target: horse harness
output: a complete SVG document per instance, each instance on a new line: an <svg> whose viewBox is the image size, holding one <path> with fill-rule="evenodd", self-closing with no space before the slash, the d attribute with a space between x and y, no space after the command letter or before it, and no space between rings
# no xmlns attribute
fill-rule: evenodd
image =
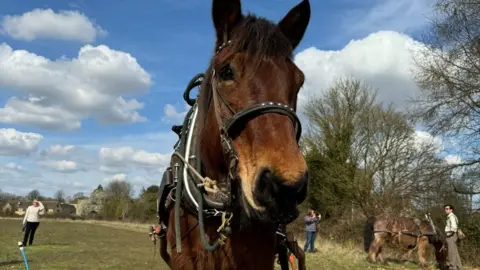
<svg viewBox="0 0 480 270"><path fill-rule="evenodd" d="M172 126L172 130L180 137L175 145L169 166L164 172L157 200L157 208L160 230L154 233L159 237L166 237L166 231L168 224L170 209L174 206L176 241L177 253L181 253L181 242L194 228L190 228L182 239L180 225L181 206L190 213L197 216L199 226L201 240L206 250L213 251L225 242L227 238L231 233L230 223L233 216L233 204L236 199L232 191L232 182L238 181L239 177L237 173L238 155L232 143L233 141L232 130L239 127L239 123L243 123L266 113L275 113L285 115L291 120L295 127L297 144L301 135L301 123L293 108L287 105L275 102L266 102L250 106L240 111L236 112L221 94L215 84L216 70L212 68L211 94L208 100L209 104L213 99L213 106L220 132L220 138L223 154L227 158L228 171L225 181L218 182L202 175L202 164L200 159L199 136L195 136L200 132L197 119L198 107L197 99L190 98L190 92L201 85L205 76L201 73L196 75L189 83L184 94L184 99L191 107L186 116L182 126ZM213 245L209 244L206 238L204 227L204 218L217 218L221 217L222 222L217 231L220 235ZM281 237L285 235L281 225L289 224L298 217L290 215L281 217L274 222L278 225L277 236L280 240L279 245L285 244ZM233 43L229 41L218 47L216 55ZM231 115L227 117L221 117L221 106L227 108ZM205 192L211 196L204 196Z"/></svg>
<svg viewBox="0 0 480 270"><path fill-rule="evenodd" d="M421 237L426 236L430 236L434 235L434 233L424 232L421 231L420 225L416 222L414 222L415 226L415 230L411 231L407 230L392 231L386 230L374 230L374 233L388 233L393 235L398 238L398 241L399 247L403 247L401 244L401 239L402 235L407 235L412 237L416 237L416 242L414 247L410 248L405 248L403 249L410 250L414 250L418 247L420 240ZM389 245L394 248L396 248L392 245Z"/></svg>

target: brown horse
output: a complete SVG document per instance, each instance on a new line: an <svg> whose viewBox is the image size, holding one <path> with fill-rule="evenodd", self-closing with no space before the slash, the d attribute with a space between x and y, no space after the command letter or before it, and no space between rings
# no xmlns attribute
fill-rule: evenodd
<svg viewBox="0 0 480 270"><path fill-rule="evenodd" d="M304 82L304 74L293 62L293 52L302 39L310 20L310 2L305 0L293 7L280 22L276 23L251 15L242 15L240 0L213 0L212 14L216 37L215 53L205 74L195 78L189 86L200 86L198 97L191 100L188 89L183 97L192 107L185 119L184 125L173 129L181 136L171 160L171 166L165 171L160 190L158 205L159 218L162 225L161 244L161 256L172 269L273 269L278 246L282 244L278 239L280 228L298 217L298 205L305 200L308 175L308 167L297 144L302 130L296 112L297 95ZM167 241L171 245L170 255L167 248Z"/></svg>
<svg viewBox="0 0 480 270"><path fill-rule="evenodd" d="M371 262L384 261L382 254L382 245L387 244L393 248L406 251L404 258L409 258L413 250L417 249L419 261L422 266L426 266L425 253L427 245L430 244L434 247L436 260L441 269L446 268L446 248L445 235L434 225L429 216L425 219L420 220L416 218L385 215L378 215L380 216L371 217L367 220L364 233L364 247L366 252L368 252L368 258Z"/></svg>

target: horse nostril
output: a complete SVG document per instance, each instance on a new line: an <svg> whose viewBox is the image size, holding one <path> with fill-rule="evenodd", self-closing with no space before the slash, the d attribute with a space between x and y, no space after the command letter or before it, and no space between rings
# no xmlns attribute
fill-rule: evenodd
<svg viewBox="0 0 480 270"><path fill-rule="evenodd" d="M305 172L294 184L290 184L282 183L281 188L283 195L284 195L295 198L299 204L304 201L306 197L307 193L308 172Z"/></svg>
<svg viewBox="0 0 480 270"><path fill-rule="evenodd" d="M265 167L260 173L257 178L256 189L258 193L268 196L275 197L280 197L286 199L296 199L301 202L305 199L306 195L308 173L303 174L299 179L292 184L292 183L287 182L276 175L269 169Z"/></svg>
<svg viewBox="0 0 480 270"><path fill-rule="evenodd" d="M279 189L278 184L277 186L277 181L275 181L272 171L268 169L263 169L259 175L259 177L257 182L257 186L258 190L262 193L267 192L273 195L277 193Z"/></svg>

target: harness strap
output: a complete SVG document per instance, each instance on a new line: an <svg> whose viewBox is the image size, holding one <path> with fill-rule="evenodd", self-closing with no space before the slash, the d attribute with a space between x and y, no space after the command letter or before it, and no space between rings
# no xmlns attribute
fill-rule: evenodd
<svg viewBox="0 0 480 270"><path fill-rule="evenodd" d="M198 205L198 221L200 228L200 237L205 249L209 251L215 251L219 246L224 244L227 235L231 234L230 221L233 215L234 214L229 213L228 219L225 218L227 214L226 212L222 212L222 225L218 229L219 237L215 243L211 245L207 242L204 226L204 216L203 201L204 199L202 190L200 191L196 198ZM183 239L181 238L180 215L180 209L181 201L180 199L183 181L178 181L178 185L176 190L175 211L175 219L176 241L176 245L177 253L181 253L181 243ZM191 173L193 173L196 177L204 182L204 184L199 186L199 188L205 189L205 182L209 182L205 178L201 176L199 172L191 165L187 162L185 158L178 152L174 152L173 155L178 157L181 160ZM218 187L215 186L215 187L211 189L216 190L215 194L219 192Z"/></svg>

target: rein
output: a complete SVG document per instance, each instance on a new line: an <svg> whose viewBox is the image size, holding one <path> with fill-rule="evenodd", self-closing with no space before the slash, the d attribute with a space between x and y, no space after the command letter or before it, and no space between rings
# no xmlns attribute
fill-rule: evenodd
<svg viewBox="0 0 480 270"><path fill-rule="evenodd" d="M227 159L228 173L222 182L202 176L202 164L200 159L198 125L197 121L198 107L198 96L194 99L190 98L190 93L193 88L201 86L205 77L202 73L196 75L189 83L183 96L185 101L192 106L187 114L181 127L175 125L172 129L179 135L179 141L175 144L170 167L164 173L164 178L159 193L158 208L159 220L164 226L163 231L166 227L170 205L174 202L175 244L170 248L176 248L177 253L182 254L182 241L194 228L199 227L201 241L205 249L209 251L214 251L221 246L232 232L230 225L233 218L232 210L235 197L232 193L232 182L240 180L237 172L238 160L238 155L233 145L232 130L242 123L267 113L274 113L286 116L290 119L294 126L297 144L300 138L302 130L300 121L294 109L287 105L275 102L265 102L253 105L237 112L232 108L230 104L222 95L215 83L216 71L212 68L211 94L208 102L213 101L213 107L220 134L220 139L223 155ZM191 213L197 215L198 223L182 237L181 233L180 218L182 206ZM217 218L221 217L221 225L217 228L218 236L213 244L209 244L205 231L205 218ZM288 215L273 221L278 225L285 225L295 220L296 216ZM229 41L219 46L216 52L216 56L233 42ZM226 107L230 113L230 117L221 117L221 106ZM278 229L276 234L283 240L285 235ZM203 92L207 89L198 89ZM281 241L283 246L285 241Z"/></svg>

